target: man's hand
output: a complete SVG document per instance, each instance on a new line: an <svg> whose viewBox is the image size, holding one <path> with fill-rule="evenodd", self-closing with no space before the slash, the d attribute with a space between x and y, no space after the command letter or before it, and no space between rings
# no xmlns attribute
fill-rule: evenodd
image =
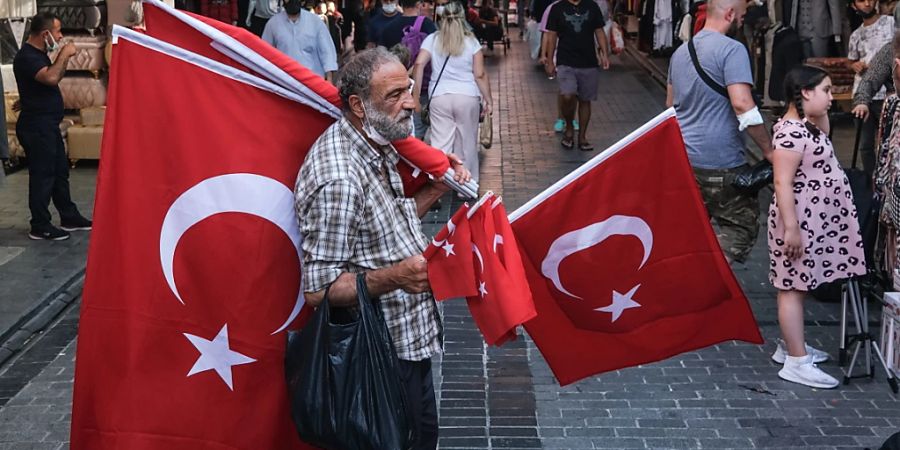
<svg viewBox="0 0 900 450"><path fill-rule="evenodd" d="M556 66L554 62L549 60L545 62L545 71L548 77L555 77L556 73Z"/></svg>
<svg viewBox="0 0 900 450"><path fill-rule="evenodd" d="M468 169L467 170L463 164L463 160L454 154L446 154L450 162L451 166L455 172L454 178L458 183L463 184L467 183L471 178L471 174ZM490 110L488 106L485 110L488 115Z"/></svg>
<svg viewBox="0 0 900 450"><path fill-rule="evenodd" d="M69 58L73 56L77 51L74 43L70 42L61 47L58 57L65 58Z"/></svg>
<svg viewBox="0 0 900 450"><path fill-rule="evenodd" d="M864 121L868 119L869 114L869 110L868 106L864 104L861 104L856 106L852 109L851 114L860 119Z"/></svg>
<svg viewBox="0 0 900 450"><path fill-rule="evenodd" d="M396 266L395 281L400 288L406 292L414 294L425 292L430 290L430 284L428 280L428 275L426 259L420 254L406 258Z"/></svg>
<svg viewBox="0 0 900 450"><path fill-rule="evenodd" d="M601 65L601 66L604 70L608 70L610 68L610 64L609 60L607 56L604 52L597 52L597 58Z"/></svg>
<svg viewBox="0 0 900 450"><path fill-rule="evenodd" d="M860 60L850 64L850 67L855 73L860 74L866 70L868 66L865 62L864 62Z"/></svg>

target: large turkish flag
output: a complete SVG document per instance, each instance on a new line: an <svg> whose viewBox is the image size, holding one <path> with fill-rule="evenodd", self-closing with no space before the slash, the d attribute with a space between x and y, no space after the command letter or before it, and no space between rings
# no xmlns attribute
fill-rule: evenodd
<svg viewBox="0 0 900 450"><path fill-rule="evenodd" d="M720 250L687 159L681 134L672 109L610 148L512 214L512 221L538 314L525 326L562 386L594 374L650 362L731 339L763 343L744 294Z"/></svg>
<svg viewBox="0 0 900 450"><path fill-rule="evenodd" d="M71 441L73 450L303 449L291 421L284 372L285 329L295 325L301 291L298 227L294 211L292 189L307 150L333 119L275 93L263 80L242 78L202 59L170 54L151 38L122 30L112 60L106 122L78 339Z"/></svg>
<svg viewBox="0 0 900 450"><path fill-rule="evenodd" d="M318 103L328 112L337 114L342 104L336 87L247 30L209 18L174 9L157 0L144 0L144 15L147 34L179 47L235 68L270 80L286 88L313 93L312 100ZM403 159L397 166L403 180L405 192L409 197L428 182L427 175L440 179L450 167L449 161L444 153L427 145L414 137L391 142ZM237 51L243 48L250 50L246 52Z"/></svg>

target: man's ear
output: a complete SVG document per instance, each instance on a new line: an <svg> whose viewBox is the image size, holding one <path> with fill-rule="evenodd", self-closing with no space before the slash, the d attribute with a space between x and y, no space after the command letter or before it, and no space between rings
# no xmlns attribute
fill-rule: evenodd
<svg viewBox="0 0 900 450"><path fill-rule="evenodd" d="M362 120L365 116L365 112L364 108L363 103L360 97L356 95L352 95L348 98L350 110L358 119Z"/></svg>

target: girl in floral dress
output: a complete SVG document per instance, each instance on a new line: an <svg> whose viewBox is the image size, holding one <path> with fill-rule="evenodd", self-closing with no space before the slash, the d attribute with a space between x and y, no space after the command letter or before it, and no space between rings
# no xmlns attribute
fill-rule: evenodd
<svg viewBox="0 0 900 450"><path fill-rule="evenodd" d="M806 345L804 337L803 302L808 291L823 283L866 274L865 260L853 198L848 179L839 164L828 136L830 128L828 112L832 99L831 90L832 83L826 72L810 66L798 66L785 77L785 98L791 101L785 116L774 126L773 157L775 193L768 216L768 244L770 256L770 280L777 289L779 322L785 346L779 345L772 358L784 364L778 375L783 379L817 388L834 388L840 383L815 365L829 358L826 353Z"/></svg>

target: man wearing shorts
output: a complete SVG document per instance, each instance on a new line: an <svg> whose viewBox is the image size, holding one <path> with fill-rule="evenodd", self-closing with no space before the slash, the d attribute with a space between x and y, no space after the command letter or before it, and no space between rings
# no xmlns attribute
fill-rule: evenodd
<svg viewBox="0 0 900 450"><path fill-rule="evenodd" d="M568 150L574 148L574 124L576 104L578 111L578 119L580 126L578 139L579 149L586 151L593 150L593 146L585 138L591 114L591 102L597 99L599 68L609 69L608 45L604 29L605 22L598 4L591 0L565 0L553 5L547 23L547 32L549 44L545 55L556 55L556 59L546 57L545 68L549 76L556 75L559 83L565 129L561 145Z"/></svg>

